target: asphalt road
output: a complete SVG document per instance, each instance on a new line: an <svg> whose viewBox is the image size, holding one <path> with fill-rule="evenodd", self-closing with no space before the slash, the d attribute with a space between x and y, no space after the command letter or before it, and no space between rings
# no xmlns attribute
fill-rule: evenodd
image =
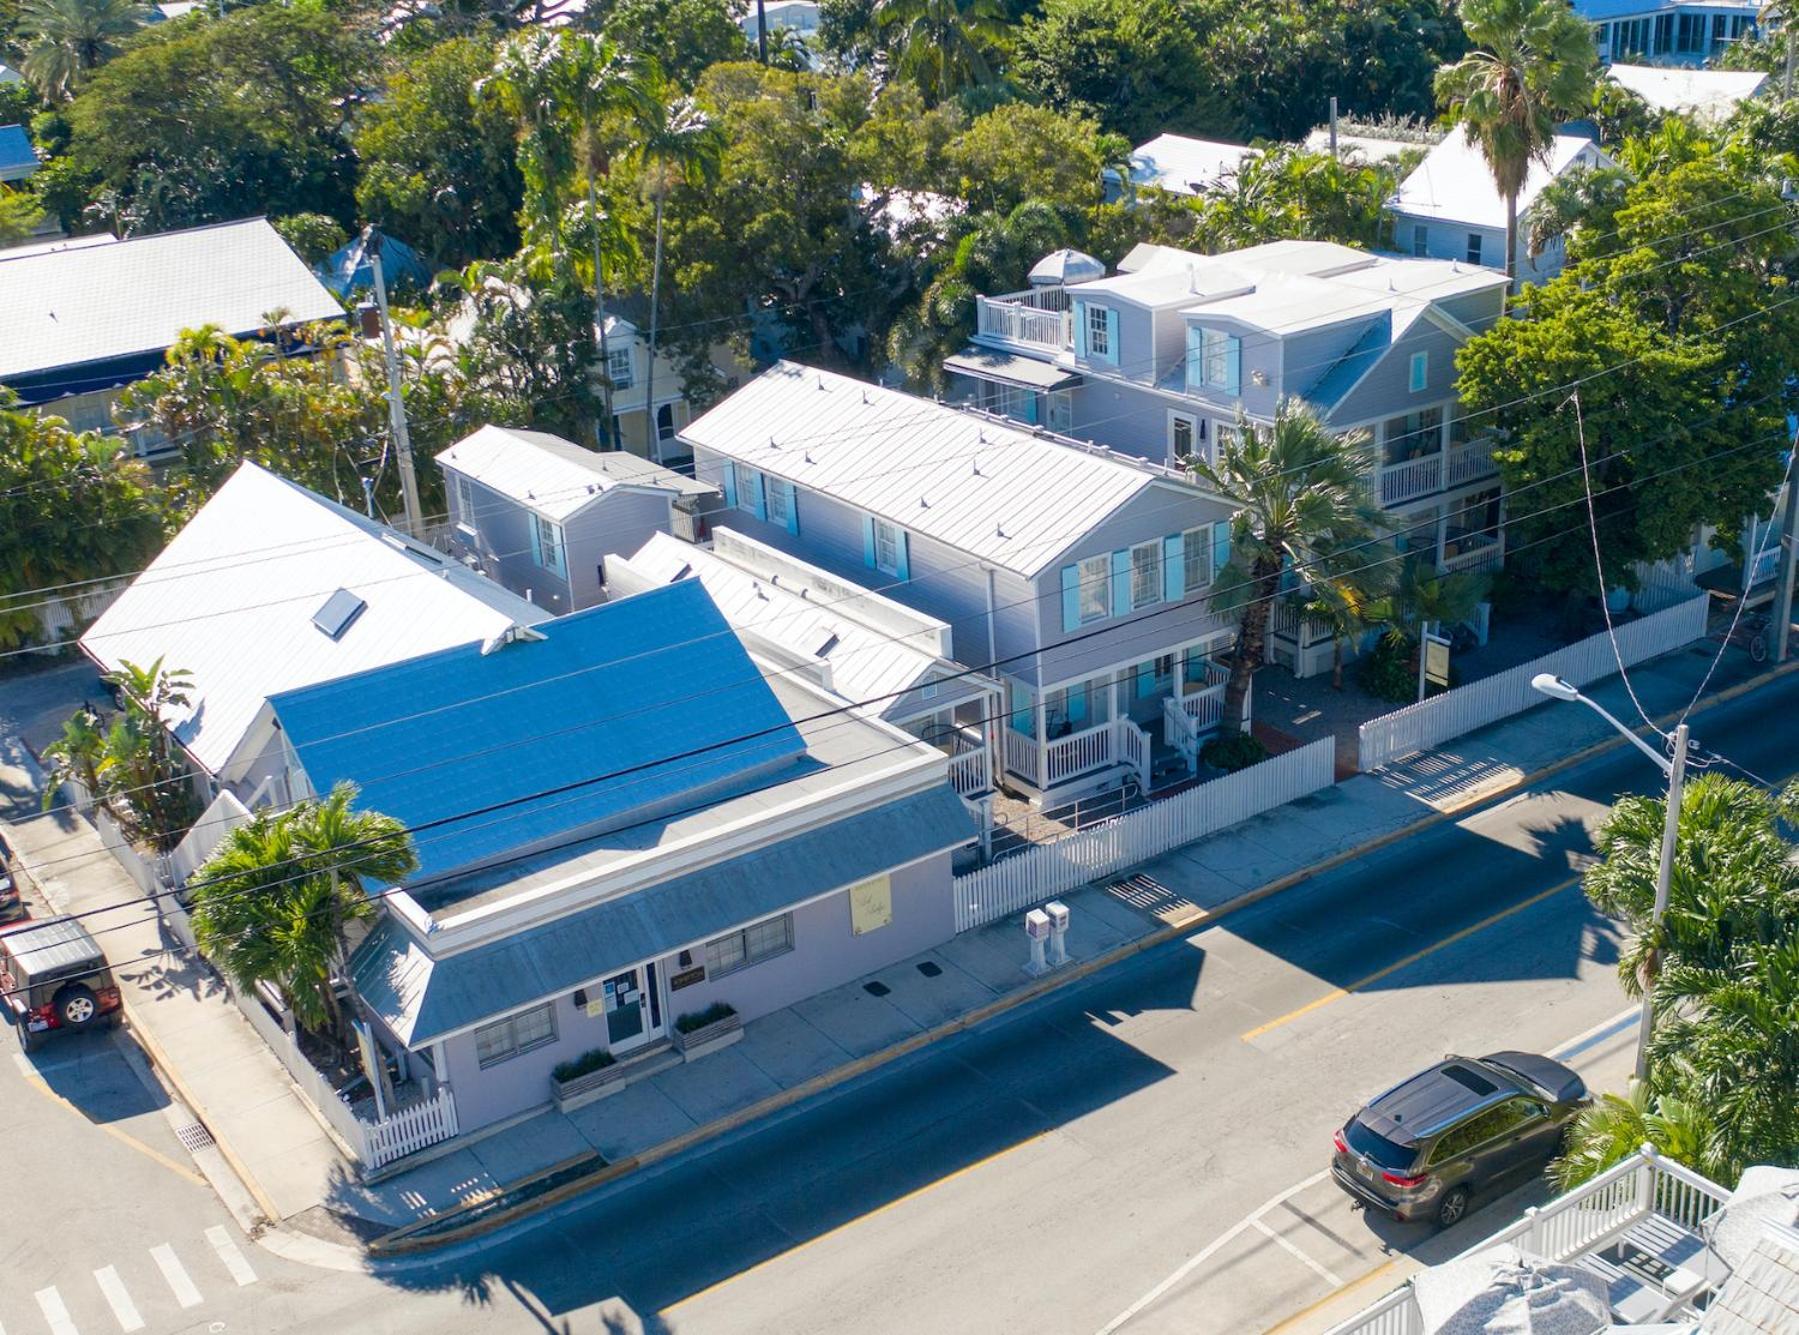
<svg viewBox="0 0 1799 1335"><path fill-rule="evenodd" d="M798 1109L468 1252L373 1278L303 1270L239 1240L257 1281L239 1287L205 1235L221 1210L199 1189L74 1113L27 1091L10 1055L0 1055L0 1107L29 1119L11 1145L31 1144L29 1178L8 1171L8 1226L0 1238L0 1326L10 1335L120 1330L92 1271L168 1242L204 1294L194 1308L139 1305L148 1331L422 1332L443 1329L596 1332L885 1331L1252 1331L1276 1325L1336 1286L1392 1266L1396 1257L1453 1251L1506 1222L1518 1203L1503 1199L1472 1215L1458 1240L1366 1220L1319 1181L1333 1127L1363 1098L1449 1050L1562 1049L1616 1017L1625 1004L1615 985L1616 928L1589 909L1574 883L1592 825L1618 790L1653 788L1654 770L1623 747L1533 792L1415 836ZM1696 720L1696 739L1770 779L1790 774L1799 678L1789 678ZM1623 1072L1626 1040L1590 1039L1573 1059L1597 1079ZM48 1324L33 1295L51 1281L86 1304L67 1329ZM133 1294L167 1280L153 1259L130 1272ZM130 1199L142 1207L108 1217L106 1202ZM29 1201L72 1203L42 1211L18 1212Z"/></svg>

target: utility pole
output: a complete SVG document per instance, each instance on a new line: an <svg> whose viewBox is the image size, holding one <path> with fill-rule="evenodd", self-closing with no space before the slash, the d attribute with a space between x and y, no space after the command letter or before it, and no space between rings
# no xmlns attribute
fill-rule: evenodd
<svg viewBox="0 0 1799 1335"><path fill-rule="evenodd" d="M405 412L403 404L398 360L393 337L381 256L383 236L372 224L364 233L366 249L370 257L376 300L380 319L388 384L389 414L397 465L401 481L406 530L413 538L421 537L424 528Z"/></svg>
<svg viewBox="0 0 1799 1335"><path fill-rule="evenodd" d="M756 0L758 49L759 62L766 66L768 62L767 31L765 9L765 0ZM1791 64L1789 58L1788 84L1790 90L1791 72Z"/></svg>
<svg viewBox="0 0 1799 1335"><path fill-rule="evenodd" d="M1669 903L1672 867L1675 855L1688 746L1688 726L1683 721L1674 732L1672 761L1667 770L1667 803L1657 873L1652 929L1658 933ZM1642 980L1643 997L1640 1018L1635 1073L1638 1082L1646 1079L1648 1071L1648 1047L1653 1027L1652 993L1660 960L1651 960Z"/></svg>
<svg viewBox="0 0 1799 1335"><path fill-rule="evenodd" d="M1329 98L1329 147L1331 156L1335 159L1339 157L1338 146L1338 125L1339 121L1338 98L1334 95Z"/></svg>
<svg viewBox="0 0 1799 1335"><path fill-rule="evenodd" d="M1799 451L1799 434L1789 446L1789 457L1783 489L1786 493L1779 553L1779 582L1774 604L1776 622L1775 662L1780 663L1788 659L1790 632L1794 610L1796 560L1799 556L1799 487L1792 452ZM1746 559L1753 561L1752 552Z"/></svg>
<svg viewBox="0 0 1799 1335"><path fill-rule="evenodd" d="M1785 60L1782 90L1782 100L1788 100L1792 97L1795 69L1795 51L1793 26L1788 20L1789 16L1785 12L1786 7L1784 3L1780 7L1781 13L1781 32L1785 50Z"/></svg>

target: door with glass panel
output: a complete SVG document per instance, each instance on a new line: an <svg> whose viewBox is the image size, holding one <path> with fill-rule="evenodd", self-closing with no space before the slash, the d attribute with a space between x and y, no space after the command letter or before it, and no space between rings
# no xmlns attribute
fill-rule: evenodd
<svg viewBox="0 0 1799 1335"><path fill-rule="evenodd" d="M616 1056L635 1049L660 1033L662 1026L659 999L653 995L655 987L654 965L644 968L634 968L604 980L601 988L608 1047Z"/></svg>

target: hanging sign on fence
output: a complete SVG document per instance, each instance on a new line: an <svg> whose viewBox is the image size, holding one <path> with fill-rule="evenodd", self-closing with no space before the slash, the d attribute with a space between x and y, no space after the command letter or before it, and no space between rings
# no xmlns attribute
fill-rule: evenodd
<svg viewBox="0 0 1799 1335"><path fill-rule="evenodd" d="M1433 685L1448 686L1450 674L1450 640L1431 634L1425 637L1424 645L1425 659L1424 665L1426 681Z"/></svg>

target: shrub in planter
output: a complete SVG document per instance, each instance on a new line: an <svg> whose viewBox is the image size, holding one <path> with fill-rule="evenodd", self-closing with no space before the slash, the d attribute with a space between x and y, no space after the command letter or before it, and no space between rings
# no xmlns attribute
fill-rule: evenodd
<svg viewBox="0 0 1799 1335"><path fill-rule="evenodd" d="M1206 765L1229 772L1244 769L1267 758L1267 748L1250 734L1243 733L1230 737L1216 738L1206 743L1201 751L1201 759Z"/></svg>
<svg viewBox="0 0 1799 1335"><path fill-rule="evenodd" d="M688 1013L678 1016L674 1023L675 1029L682 1034L690 1034L737 1014L735 1009L727 1003L718 1000L701 1011Z"/></svg>
<svg viewBox="0 0 1799 1335"><path fill-rule="evenodd" d="M575 1058L558 1064L553 1070L552 1074L555 1080L565 1083L615 1064L616 1059L612 1053L604 1049L592 1049Z"/></svg>

